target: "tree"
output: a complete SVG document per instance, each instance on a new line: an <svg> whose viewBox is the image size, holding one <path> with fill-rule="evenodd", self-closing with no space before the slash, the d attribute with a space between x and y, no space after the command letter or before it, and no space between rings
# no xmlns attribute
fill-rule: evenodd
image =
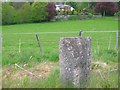
<svg viewBox="0 0 120 90"><path fill-rule="evenodd" d="M23 7L21 6L23 6L25 2L16 2L12 1L14 2L10 2L11 7L12 6L17 10L21 8Z"/></svg>
<svg viewBox="0 0 120 90"><path fill-rule="evenodd" d="M81 2L77 3L77 10L81 11L85 8L88 8L89 6L89 2Z"/></svg>
<svg viewBox="0 0 120 90"><path fill-rule="evenodd" d="M21 8L17 11L16 20L17 23L25 23L33 21L32 20L32 14L31 16L32 12L31 8L30 3L26 2L28 3L23 3L25 4L21 7L23 8Z"/></svg>
<svg viewBox="0 0 120 90"><path fill-rule="evenodd" d="M2 3L0 3L0 25L2 25Z"/></svg>
<svg viewBox="0 0 120 90"><path fill-rule="evenodd" d="M55 17L56 13L56 11L55 4L51 3L48 3L47 7L48 17L48 21L49 21Z"/></svg>
<svg viewBox="0 0 120 90"><path fill-rule="evenodd" d="M47 3L45 2L34 2L32 5L32 18L33 22L38 22L45 21L46 20L48 15L47 8L46 9Z"/></svg>
<svg viewBox="0 0 120 90"><path fill-rule="evenodd" d="M77 2L66 2L67 5L69 5L75 9L77 9Z"/></svg>
<svg viewBox="0 0 120 90"><path fill-rule="evenodd" d="M120 10L120 0L117 4L118 8L119 12Z"/></svg>
<svg viewBox="0 0 120 90"><path fill-rule="evenodd" d="M13 24L14 23L15 13L16 13L15 9L11 6L10 7L9 3L3 3L2 6L2 24Z"/></svg>
<svg viewBox="0 0 120 90"><path fill-rule="evenodd" d="M103 16L113 16L116 11L117 11L117 7L116 7L115 3L111 2L98 2L97 4L96 2L95 8L95 12L103 14L101 15Z"/></svg>

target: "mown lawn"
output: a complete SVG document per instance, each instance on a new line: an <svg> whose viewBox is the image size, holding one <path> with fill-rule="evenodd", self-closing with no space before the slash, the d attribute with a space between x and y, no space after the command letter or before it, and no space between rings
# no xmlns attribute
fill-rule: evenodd
<svg viewBox="0 0 120 90"><path fill-rule="evenodd" d="M45 62L49 62L56 63L55 70L50 74L53 76L47 76L49 77L44 80L45 81L40 83L41 80L35 79L35 83L29 81L29 79L26 75L22 80L16 80L17 83L11 84L11 82L4 82L9 79L12 81L12 79L10 78L5 78L3 81L3 87L17 87L17 84L19 84L19 87L28 87L32 85L31 87L58 87L62 87L60 83L59 76L59 63L58 65L59 59L59 41L60 37L69 37L78 36L80 30L83 30L83 38L84 37L91 37L92 39L92 61L95 62L104 62L110 67L108 71L112 69L117 68L117 58L118 56L116 46L116 33L114 32L104 33L106 32L96 33L88 33L84 32L85 31L117 31L118 29L118 22L112 17L103 17L105 18L98 19L82 20L68 21L60 22L40 23L23 24L13 25L2 26L3 39L2 60L2 64L3 68L8 66L14 66L15 63L22 66L27 65L27 67L31 68L42 63L43 61ZM95 83L87 87L117 87L117 77L118 73L115 71L111 73L112 72L106 72L109 73L111 74L105 74L107 79L105 80L101 80L100 76L95 78L92 77L94 77L98 74L99 75L98 71L97 73L93 71L96 74L92 74L91 81L91 83ZM40 54L40 52L37 41L35 36L35 32L36 33L40 32L59 32L57 33L38 34L40 39L42 50L42 54ZM99 67L96 68L100 69L103 73L107 71L107 69ZM61 32L73 32L76 31L76 33L58 33ZM14 69L12 73L13 74L18 71L19 71L19 69L15 70ZM101 84L103 81L106 85ZM96 83L97 81L101 81L97 84ZM113 76L113 79L111 79L111 76ZM40 84L35 84L38 83Z"/></svg>
<svg viewBox="0 0 120 90"><path fill-rule="evenodd" d="M31 32L29 33L34 32L54 32L52 31L58 32L65 31L69 32L73 31L86 30L111 30L115 31L113 30L118 30L118 21L116 20L112 17L103 17L105 18L97 19L81 20L76 20L61 22L57 22L41 23L35 23L27 24L11 25L4 26L1 28L3 28L2 32L4 33L2 34L17 33L26 33L27 31L27 33Z"/></svg>

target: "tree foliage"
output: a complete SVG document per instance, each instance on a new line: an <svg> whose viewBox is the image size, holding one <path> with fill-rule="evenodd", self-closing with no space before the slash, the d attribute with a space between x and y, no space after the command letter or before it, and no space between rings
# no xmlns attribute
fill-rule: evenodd
<svg viewBox="0 0 120 90"><path fill-rule="evenodd" d="M32 21L35 22L45 21L47 18L48 12L47 11L47 7L46 9L47 3L45 2L34 2L32 5Z"/></svg>
<svg viewBox="0 0 120 90"><path fill-rule="evenodd" d="M23 7L21 6L23 6L25 2L10 2L11 7L12 6L17 10L21 8Z"/></svg>
<svg viewBox="0 0 120 90"><path fill-rule="evenodd" d="M118 3L118 9L120 12L120 0Z"/></svg>
<svg viewBox="0 0 120 90"><path fill-rule="evenodd" d="M0 3L0 25L2 25L2 3Z"/></svg>
<svg viewBox="0 0 120 90"><path fill-rule="evenodd" d="M48 17L48 21L49 21L55 17L56 13L56 11L55 4L51 3L48 3L47 7Z"/></svg>
<svg viewBox="0 0 120 90"><path fill-rule="evenodd" d="M77 10L81 10L79 11L83 10L83 9L88 7L89 3L90 2L79 2L77 5Z"/></svg>
<svg viewBox="0 0 120 90"><path fill-rule="evenodd" d="M77 9L77 2L66 2L67 5L69 5L75 9Z"/></svg>
<svg viewBox="0 0 120 90"><path fill-rule="evenodd" d="M2 6L2 24L13 24L14 23L15 13L17 12L15 10L12 6L11 7L9 3L3 3Z"/></svg>
<svg viewBox="0 0 120 90"><path fill-rule="evenodd" d="M28 3L23 3L25 4L21 7L23 8L21 8L17 11L16 20L17 23L24 23L31 22L32 18L31 16L32 12L31 8L30 3L26 2Z"/></svg>
<svg viewBox="0 0 120 90"><path fill-rule="evenodd" d="M114 15L114 14L117 10L117 8L115 4L116 3L110 2L98 2L97 4L96 2L95 11L95 12L100 13L104 16L110 16Z"/></svg>

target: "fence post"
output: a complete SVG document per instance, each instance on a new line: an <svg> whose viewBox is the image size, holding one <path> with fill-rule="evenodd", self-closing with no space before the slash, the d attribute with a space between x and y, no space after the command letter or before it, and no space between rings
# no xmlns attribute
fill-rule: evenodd
<svg viewBox="0 0 120 90"><path fill-rule="evenodd" d="M42 49L40 44L40 40L39 39L38 34L36 34L36 38L38 42L38 45L40 49L40 53L42 53Z"/></svg>
<svg viewBox="0 0 120 90"><path fill-rule="evenodd" d="M19 38L19 54L21 51L21 40Z"/></svg>
<svg viewBox="0 0 120 90"><path fill-rule="evenodd" d="M118 30L116 33L116 49L118 49Z"/></svg>
<svg viewBox="0 0 120 90"><path fill-rule="evenodd" d="M59 46L60 54L59 56L60 60L60 76L61 80L64 85L67 85L67 83L70 83L75 86L80 87L85 87L86 82L87 82L90 75L88 74L90 74L91 58L91 38L74 37L69 37L71 38L67 37L69 38L60 38Z"/></svg>
<svg viewBox="0 0 120 90"><path fill-rule="evenodd" d="M108 50L110 50L111 44L111 37L110 35L109 41Z"/></svg>

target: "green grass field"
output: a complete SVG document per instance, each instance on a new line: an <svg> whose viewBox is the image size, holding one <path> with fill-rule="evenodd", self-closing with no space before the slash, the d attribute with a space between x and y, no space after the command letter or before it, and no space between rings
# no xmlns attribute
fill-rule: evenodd
<svg viewBox="0 0 120 90"><path fill-rule="evenodd" d="M115 68L117 68L117 61L118 56L116 46L116 33L114 32L109 32L105 33L105 32L90 33L84 32L85 31L117 31L118 29L118 22L116 19L115 21L113 17L103 17L105 18L95 19L83 20L67 21L61 22L41 23L21 24L16 25L12 25L2 26L3 40L2 63L3 69L10 69L9 66L13 66L14 68L14 64L16 63L22 66L27 65L25 68L31 68L44 62L50 62L55 63L54 70L52 70L50 75L41 82L41 78L30 81L28 77L26 76L20 80L16 78L14 83L11 83L12 81L11 77L5 77L3 81L3 87L39 87L56 87L62 87L59 78L59 63L58 65L59 59L59 41L60 37L69 37L78 36L80 30L83 30L83 36L84 37L91 37L92 39L92 61L95 62L99 61L100 62L105 62L110 67L106 69L100 67L96 67L102 71L102 73L106 73L106 71L109 71ZM117 82L118 78L117 76L119 74L115 71L111 73L112 72L107 72L107 74L104 74L106 78L105 80L101 80L99 73L97 73L93 71L92 76L90 82L94 84L89 84L88 87L94 87L92 88L103 87L116 87L118 86ZM57 33L53 33L45 34L47 33L42 34L38 34L41 42L41 45L43 53L41 55L40 53L37 41L35 36L35 32L36 33L40 32L59 32ZM17 68L18 69L13 68L11 72L10 76L11 76L21 70ZM75 33L59 33L61 32L77 32ZM3 76L3 78L6 74L4 71ZM94 78L92 78L96 76L96 75L99 77ZM97 84L95 83L99 81L101 81ZM28 34L31 33L33 34Z"/></svg>

